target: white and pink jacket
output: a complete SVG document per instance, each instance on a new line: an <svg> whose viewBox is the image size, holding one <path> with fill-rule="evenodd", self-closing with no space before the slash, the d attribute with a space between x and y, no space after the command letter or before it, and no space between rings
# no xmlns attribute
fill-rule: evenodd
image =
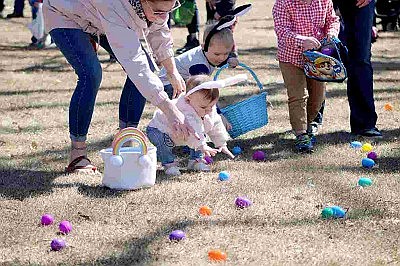
<svg viewBox="0 0 400 266"><path fill-rule="evenodd" d="M226 146L226 142L230 138L227 132L220 116L217 112L215 105L212 110L212 111L209 115L205 115L203 119L199 116L191 105L185 100L185 96L182 95L172 101L185 116L185 120L193 129L199 135L200 139L190 135L186 141L179 139L175 139L172 135L173 130L164 113L160 109L156 110L153 117L150 121L148 126L151 127L156 128L162 132L168 134L174 142L176 146L181 146L186 145L194 149L200 149L201 146L206 145L206 135L209 137L216 147Z"/></svg>
<svg viewBox="0 0 400 266"><path fill-rule="evenodd" d="M166 20L163 25L152 24L148 27L147 23L138 16L128 0L44 0L43 7L45 26L48 32L57 28L64 28L81 29L85 32L95 35L105 34L114 53L122 66L131 80L137 87L144 97L156 106L168 98L167 94L163 91L163 85L159 78L151 71L146 57L141 45L140 39L144 39L148 42L157 62L161 62L166 59L175 56L172 48L173 44L171 34Z"/></svg>

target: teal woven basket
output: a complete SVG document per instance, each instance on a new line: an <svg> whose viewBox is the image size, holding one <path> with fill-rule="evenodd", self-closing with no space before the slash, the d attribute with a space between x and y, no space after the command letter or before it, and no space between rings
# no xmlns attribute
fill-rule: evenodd
<svg viewBox="0 0 400 266"><path fill-rule="evenodd" d="M229 105L221 110L221 112L227 119L232 125L232 129L228 132L233 139L252 130L260 128L268 124L267 99L267 92L262 92L263 86L256 75L252 69L243 63L239 63L239 67L240 66L249 71L259 87L260 91L257 95L252 96L245 100ZM228 65L225 65L218 69L214 77L214 80L217 80L222 70L228 68Z"/></svg>

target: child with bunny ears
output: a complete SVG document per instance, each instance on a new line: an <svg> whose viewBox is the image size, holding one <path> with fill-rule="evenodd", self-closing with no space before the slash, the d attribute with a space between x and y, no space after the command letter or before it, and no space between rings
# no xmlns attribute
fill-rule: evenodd
<svg viewBox="0 0 400 266"><path fill-rule="evenodd" d="M198 133L186 139L179 139L172 134L173 130L168 122L164 113L160 110L156 111L147 128L146 132L149 139L157 148L157 157L164 167L166 175L176 176L181 174L181 173L175 161L175 156L172 150L174 146L188 146L192 149L190 153L190 159L187 168L191 170L200 171L210 171L210 167L204 163L203 156L214 156L218 152L222 152L226 154L231 158L235 158L227 147L227 141L229 136L222 121L221 116L217 114L216 105L219 98L219 89L225 86L230 85L246 80L246 75L241 74L228 79L216 81L211 81L207 75L197 75L190 77L187 83L187 93L178 97L177 99L172 100L175 106L184 114L186 122ZM206 136L208 136L217 148L211 148L206 141Z"/></svg>

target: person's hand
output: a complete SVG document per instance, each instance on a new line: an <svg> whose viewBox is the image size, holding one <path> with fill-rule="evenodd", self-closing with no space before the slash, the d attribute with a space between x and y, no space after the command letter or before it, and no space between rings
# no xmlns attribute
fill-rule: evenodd
<svg viewBox="0 0 400 266"><path fill-rule="evenodd" d="M318 39L317 39L313 37L304 37L302 46L305 51L307 50L318 49L321 45L321 44Z"/></svg>
<svg viewBox="0 0 400 266"><path fill-rule="evenodd" d="M171 126L172 130L172 139L187 140L190 134L194 136L198 139L201 139L198 135L193 129L186 121L184 116L174 104L168 99L165 100L165 101L158 105L158 108L166 115L168 122Z"/></svg>
<svg viewBox="0 0 400 266"><path fill-rule="evenodd" d="M215 11L214 18L215 20L219 21L221 18L221 16L216 12Z"/></svg>
<svg viewBox="0 0 400 266"><path fill-rule="evenodd" d="M221 152L227 155L232 159L236 158L235 157L227 147L228 146L223 146L219 148L219 152Z"/></svg>
<svg viewBox="0 0 400 266"><path fill-rule="evenodd" d="M218 149L214 149L210 147L206 144L202 146L201 145L200 149L204 155L209 157L214 156L220 151Z"/></svg>
<svg viewBox="0 0 400 266"><path fill-rule="evenodd" d="M221 119L223 124L228 132L229 131L232 129L232 125L231 124L224 115L220 114Z"/></svg>
<svg viewBox="0 0 400 266"><path fill-rule="evenodd" d="M327 37L327 42L331 42L335 37L334 35L328 34Z"/></svg>
<svg viewBox="0 0 400 266"><path fill-rule="evenodd" d="M182 77L179 73L178 71L175 71L171 73L166 74L169 81L173 88L173 98L177 98L180 94L186 91L186 87L185 82Z"/></svg>
<svg viewBox="0 0 400 266"><path fill-rule="evenodd" d="M361 8L368 5L372 0L357 0L356 5L358 8Z"/></svg>
<svg viewBox="0 0 400 266"><path fill-rule="evenodd" d="M227 61L227 62L229 66L229 68L234 68L238 66L239 62L238 58L234 57L230 57Z"/></svg>

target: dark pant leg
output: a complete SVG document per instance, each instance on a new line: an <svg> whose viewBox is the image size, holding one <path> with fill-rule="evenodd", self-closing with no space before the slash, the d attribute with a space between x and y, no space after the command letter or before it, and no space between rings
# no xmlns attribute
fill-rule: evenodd
<svg viewBox="0 0 400 266"><path fill-rule="evenodd" d="M132 126L137 127L139 123L141 117L145 106L146 100L139 91L133 82L127 77L123 88L120 100L119 107L119 124L120 128L124 128ZM112 55L114 54L111 48L105 35L100 36L100 45ZM146 54L150 68L154 72L155 68L145 49L144 51Z"/></svg>
<svg viewBox="0 0 400 266"><path fill-rule="evenodd" d="M4 9L5 5L4 4L4 0L0 0L0 11L1 13Z"/></svg>
<svg viewBox="0 0 400 266"><path fill-rule="evenodd" d="M24 7L25 1L26 0L15 0L14 5L14 9L13 13L18 14L23 14Z"/></svg>
<svg viewBox="0 0 400 266"><path fill-rule="evenodd" d="M349 52L348 63L346 66L348 74L347 92L350 108L350 124L352 133L357 133L366 129L371 129L375 127L377 119L377 115L375 109L373 91L373 71L371 63L371 30L373 22L374 10L374 0L368 6L361 8L355 7L355 0L351 3L346 0L340 1L339 7L343 20L345 29L344 31L345 39Z"/></svg>
<svg viewBox="0 0 400 266"><path fill-rule="evenodd" d="M55 43L73 68L78 78L77 84L71 99L69 110L69 127L71 140L76 141L85 141L88 131L94 109L95 101L102 77L102 69L95 52L90 41L90 36L79 29L58 28L50 31L50 34Z"/></svg>
<svg viewBox="0 0 400 266"><path fill-rule="evenodd" d="M212 20L214 19L215 11L216 10L211 8L209 3L207 1L206 3L206 17L207 21Z"/></svg>
<svg viewBox="0 0 400 266"><path fill-rule="evenodd" d="M195 33L199 32L199 28L200 22L199 13L197 5L196 4L195 13L190 24L187 25L187 27L189 34L194 33Z"/></svg>

